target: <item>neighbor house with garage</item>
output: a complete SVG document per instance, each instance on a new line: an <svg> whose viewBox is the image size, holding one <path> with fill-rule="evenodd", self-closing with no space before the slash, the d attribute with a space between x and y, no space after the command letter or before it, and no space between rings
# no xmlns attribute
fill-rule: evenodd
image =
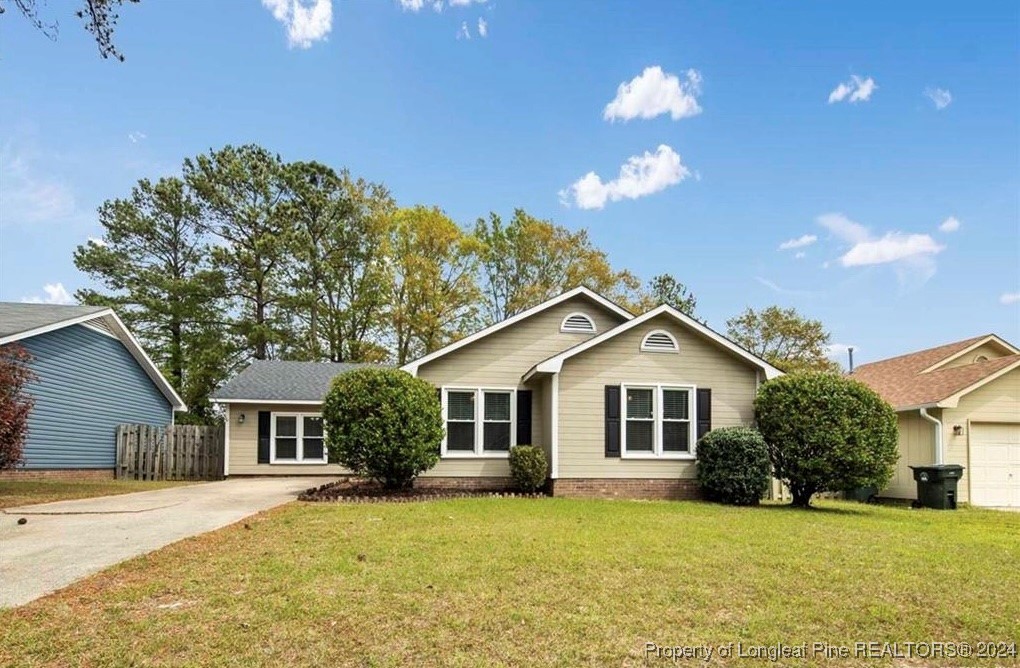
<svg viewBox="0 0 1020 668"><path fill-rule="evenodd" d="M916 499L916 486L910 466L957 463L965 468L958 487L959 500L978 506L1020 508L1020 349L996 335L988 334L864 365L854 371L853 376L872 387L896 409L898 415L900 459L894 477L882 495L893 498Z"/></svg>
<svg viewBox="0 0 1020 668"><path fill-rule="evenodd" d="M557 495L614 496L675 498L695 495L696 440L713 427L754 424L753 402L760 383L781 374L777 369L691 317L665 304L638 316L583 286L548 300L400 367L435 386L446 426L438 465L419 479L418 485L450 485L479 489L500 489L509 483L508 450L516 444L541 446L549 457L552 492ZM215 392L213 399L227 407L227 475L343 474L345 470L330 462L322 446L323 430L318 410L333 378L351 367L343 364L292 362L257 362Z"/></svg>
<svg viewBox="0 0 1020 668"><path fill-rule="evenodd" d="M0 302L0 346L18 345L32 355L29 365L36 378L26 387L34 402L29 418L23 465L4 475L26 477L113 477L116 460L116 427L121 424L143 424L162 427L173 423L175 411L187 410L184 403L115 312L108 307L15 303Z"/></svg>

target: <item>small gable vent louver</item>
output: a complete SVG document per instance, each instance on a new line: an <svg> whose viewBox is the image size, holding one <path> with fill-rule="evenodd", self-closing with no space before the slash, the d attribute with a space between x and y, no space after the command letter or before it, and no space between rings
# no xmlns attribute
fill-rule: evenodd
<svg viewBox="0 0 1020 668"><path fill-rule="evenodd" d="M592 334L596 332L595 324L592 318L583 313L572 313L562 320L561 328L561 332L582 333Z"/></svg>
<svg viewBox="0 0 1020 668"><path fill-rule="evenodd" d="M660 330L655 330L646 335L641 344L641 351L658 352L679 353L679 348L677 341L670 333Z"/></svg>

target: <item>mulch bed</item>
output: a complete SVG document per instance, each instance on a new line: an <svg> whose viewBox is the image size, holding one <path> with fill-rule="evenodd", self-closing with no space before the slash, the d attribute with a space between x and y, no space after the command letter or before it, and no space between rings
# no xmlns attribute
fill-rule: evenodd
<svg viewBox="0 0 1020 668"><path fill-rule="evenodd" d="M475 491L452 488L432 487L428 488L403 490L387 490L373 482L358 480L342 480L305 490L298 497L299 501L318 502L369 503L380 502L414 502L466 498L494 497L499 498L543 498L548 495L541 493L532 494L510 491Z"/></svg>

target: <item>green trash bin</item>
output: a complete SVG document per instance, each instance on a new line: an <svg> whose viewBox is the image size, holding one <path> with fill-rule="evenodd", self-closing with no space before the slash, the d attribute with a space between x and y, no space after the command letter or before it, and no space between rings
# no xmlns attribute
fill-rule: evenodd
<svg viewBox="0 0 1020 668"><path fill-rule="evenodd" d="M917 484L917 499L914 503L914 507L921 507L946 510L955 510L957 506L957 484L962 475L963 467L959 465L933 465L931 466L912 466L914 480Z"/></svg>
<svg viewBox="0 0 1020 668"><path fill-rule="evenodd" d="M850 500L854 500L861 503L875 503L879 491L877 487L873 486L863 486L844 490L844 498Z"/></svg>

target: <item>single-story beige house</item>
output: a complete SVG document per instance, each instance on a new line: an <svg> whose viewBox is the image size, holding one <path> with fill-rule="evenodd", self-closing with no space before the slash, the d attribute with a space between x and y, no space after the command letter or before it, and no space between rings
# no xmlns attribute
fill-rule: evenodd
<svg viewBox="0 0 1020 668"><path fill-rule="evenodd" d="M990 334L860 366L852 375L872 387L895 408L898 414L900 458L894 478L881 495L894 498L916 499L916 486L910 466L938 464L958 464L965 468L958 486L958 500L978 506L999 507L1020 507L1020 349L996 335Z"/></svg>
<svg viewBox="0 0 1020 668"><path fill-rule="evenodd" d="M439 464L419 479L421 485L449 485L477 489L504 488L509 482L508 450L516 444L541 446L549 457L552 492L557 495L677 498L695 496L696 440L713 427L754 424L753 400L760 384L782 372L686 314L664 305L637 316L590 290L580 286L403 366L403 370L436 386L446 427ZM352 367L344 364L258 361L216 391L213 400L227 407L226 475L346 474L345 470L326 461L319 408L333 377Z"/></svg>

